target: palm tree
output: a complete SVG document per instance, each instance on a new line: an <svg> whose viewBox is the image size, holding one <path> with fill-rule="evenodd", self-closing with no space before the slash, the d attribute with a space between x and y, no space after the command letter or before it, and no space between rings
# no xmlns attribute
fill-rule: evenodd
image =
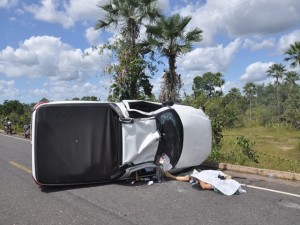
<svg viewBox="0 0 300 225"><path fill-rule="evenodd" d="M95 26L95 30L104 28L105 29L113 26L117 27L119 25L121 30L121 34L125 36L129 42L130 41L133 45L137 42L136 41L140 34L140 28L144 21L148 20L151 22L155 21L161 15L157 8L156 4L157 0L111 0L104 5L99 5L97 6L107 12L106 18L102 20L98 20L97 24Z"/></svg>
<svg viewBox="0 0 300 225"><path fill-rule="evenodd" d="M300 94L297 94L297 81L300 80L300 77L298 73L294 71L287 71L285 75L284 81L287 86L288 90L287 95L291 102L291 98L298 98L296 97ZM285 101L284 104L286 103ZM287 102L289 102L288 100Z"/></svg>
<svg viewBox="0 0 300 225"><path fill-rule="evenodd" d="M146 67L141 54L141 48L138 47L138 40L140 33L141 26L146 22L151 23L161 16L156 4L157 0L109 0L106 4L97 6L107 12L105 20L98 20L94 30L112 28L117 28L120 30L121 38L117 43L118 47L117 55L118 54L119 67L114 70L116 74L115 78L115 82L112 86L121 93L121 98L138 98L139 86L147 85L143 87L145 92L149 92L149 84L148 80L149 76L146 76L145 71Z"/></svg>
<svg viewBox="0 0 300 225"><path fill-rule="evenodd" d="M178 98L181 81L180 76L176 72L176 60L179 56L188 53L192 48L192 42L197 42L202 40L202 30L195 28L189 31L186 31L186 27L192 18L189 16L185 17L181 17L178 13L167 18L162 18L154 25L147 25L148 41L150 45L158 47L162 55L168 57L168 63L169 67L168 71L165 71L163 78L163 85L161 94L160 101L172 100L176 100Z"/></svg>
<svg viewBox="0 0 300 225"><path fill-rule="evenodd" d="M292 61L291 66L292 68L293 66L293 68L297 66L297 63L300 67L300 41L296 42L293 45L291 44L289 49L284 53L288 55L290 55L283 60L287 61Z"/></svg>
<svg viewBox="0 0 300 225"><path fill-rule="evenodd" d="M267 69L268 76L271 76L275 78L275 82L276 90L277 104L279 112L280 114L280 109L279 92L279 88L280 84L279 79L282 79L283 75L286 70L284 65L280 63L281 64L274 64L270 66L268 70Z"/></svg>
<svg viewBox="0 0 300 225"><path fill-rule="evenodd" d="M296 87L296 81L300 80L300 77L298 73L294 71L289 71L285 73L285 76L284 80L292 89L295 85Z"/></svg>
<svg viewBox="0 0 300 225"><path fill-rule="evenodd" d="M237 103L238 98L240 98L241 94L240 90L238 88L234 87L235 88L231 88L228 93L227 95L230 96L231 99L234 100L235 106Z"/></svg>
<svg viewBox="0 0 300 225"><path fill-rule="evenodd" d="M245 93L247 98L248 98L250 105L250 121L252 118L251 112L252 106L252 100L254 97L256 93L256 86L253 82L249 82L245 84L243 88L244 93Z"/></svg>
<svg viewBox="0 0 300 225"><path fill-rule="evenodd" d="M241 95L240 90L238 88L234 87L230 89L228 93L229 94L235 97L235 98Z"/></svg>

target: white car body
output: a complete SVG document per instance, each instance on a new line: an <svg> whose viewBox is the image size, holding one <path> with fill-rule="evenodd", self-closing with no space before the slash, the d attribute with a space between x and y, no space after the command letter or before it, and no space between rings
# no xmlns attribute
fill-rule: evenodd
<svg viewBox="0 0 300 225"><path fill-rule="evenodd" d="M212 142L212 130L209 118L202 110L185 105L173 104L165 105L158 103L135 100L128 100L118 103L108 103L84 101L67 101L46 103L37 106L33 113L32 130L32 168L34 180L41 185L64 185L86 183L94 183L128 178L134 171L157 166L157 158L162 154L167 154L171 160L172 169L181 169L200 165L210 154Z"/></svg>

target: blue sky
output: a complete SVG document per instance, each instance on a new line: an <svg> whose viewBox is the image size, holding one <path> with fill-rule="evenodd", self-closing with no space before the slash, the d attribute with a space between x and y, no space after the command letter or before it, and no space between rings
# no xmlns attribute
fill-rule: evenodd
<svg viewBox="0 0 300 225"><path fill-rule="evenodd" d="M99 30L95 32L93 28L98 19L104 18L105 13L96 6L102 4L104 0L0 0L0 18L1 22L0 37L0 105L6 100L18 100L23 103L37 102L44 97L50 100L61 100L70 99L74 97L96 96L105 102L108 95L111 78L102 72L105 67L113 62L108 51L101 55L92 50L91 46L100 46L113 37L115 30L110 32ZM184 84L183 90L188 93L192 92L192 84L194 76L199 76L206 72L221 72L224 76L225 84L222 88L225 93L233 87L242 88L245 83L250 81L258 84L274 82L265 74L268 67L274 63L283 63L289 70L289 63L283 61L286 49L296 41L300 41L300 0L209 0L205 1L189 0L158 0L158 6L166 16L176 13L186 16L193 16L188 28L199 27L203 32L203 41L194 44L193 51L177 59L177 70L182 76ZM154 94L158 95L160 89L162 72L162 68L152 79ZM82 57L85 52L91 53L86 57Z"/></svg>

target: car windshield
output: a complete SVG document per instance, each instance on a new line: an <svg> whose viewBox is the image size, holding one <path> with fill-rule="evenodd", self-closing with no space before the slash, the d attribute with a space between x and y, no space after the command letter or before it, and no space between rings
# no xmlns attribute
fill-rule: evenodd
<svg viewBox="0 0 300 225"><path fill-rule="evenodd" d="M183 130L183 126L179 116L178 115L175 110L171 109L169 109L169 110L161 112L160 114L156 115L157 127L157 128L161 135L161 138L159 144L157 153L155 158L157 159L159 157L164 153L168 155L170 159L170 163L175 167L181 155L183 144L183 136L184 138Z"/></svg>

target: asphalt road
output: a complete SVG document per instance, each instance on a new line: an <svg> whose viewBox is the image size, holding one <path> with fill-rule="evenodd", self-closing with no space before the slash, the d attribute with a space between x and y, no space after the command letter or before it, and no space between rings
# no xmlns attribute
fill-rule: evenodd
<svg viewBox="0 0 300 225"><path fill-rule="evenodd" d="M244 187L246 194L230 196L225 196L212 191L204 191L190 184L176 181L166 181L162 183L155 183L149 186L145 183L137 183L133 185L128 181L101 185L47 188L41 188L35 184L31 176L31 144L29 140L0 134L0 225L17 224L56 224L111 224L115 225L122 224L176 224L180 225L187 224L207 225L214 224L229 225L255 224L264 225L268 224L273 225L298 225L300 220L300 182L291 182L244 174L239 174L232 171L226 171L227 173L242 178L235 178L238 182L250 185Z"/></svg>

